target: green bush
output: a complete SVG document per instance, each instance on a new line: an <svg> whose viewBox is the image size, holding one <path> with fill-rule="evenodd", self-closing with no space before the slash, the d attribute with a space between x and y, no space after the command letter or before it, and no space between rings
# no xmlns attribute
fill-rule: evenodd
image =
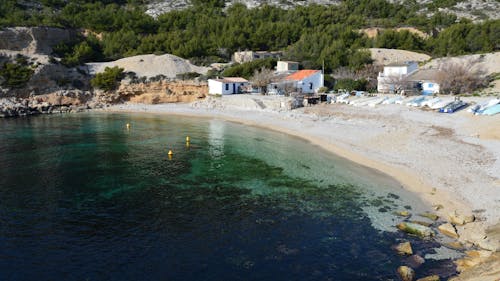
<svg viewBox="0 0 500 281"><path fill-rule="evenodd" d="M115 89L118 87L119 83L125 76L124 69L117 66L112 68L106 67L104 72L100 73L97 73L95 77L91 79L91 85L96 88L98 88L106 91L110 91Z"/></svg>
<svg viewBox="0 0 500 281"><path fill-rule="evenodd" d="M2 85L11 88L20 88L26 85L31 78L34 71L27 63L24 59L24 63L15 63L5 62L1 68L0 66L0 75L3 79Z"/></svg>

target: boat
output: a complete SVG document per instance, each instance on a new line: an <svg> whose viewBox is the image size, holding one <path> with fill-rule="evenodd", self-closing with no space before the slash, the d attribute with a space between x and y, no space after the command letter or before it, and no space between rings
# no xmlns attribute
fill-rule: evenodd
<svg viewBox="0 0 500 281"><path fill-rule="evenodd" d="M394 96L396 97L389 98L383 101L382 104L393 104L397 102L398 101L404 99L400 96Z"/></svg>
<svg viewBox="0 0 500 281"><path fill-rule="evenodd" d="M491 106L486 109L482 112L482 115L490 115L488 116L494 115L500 113L500 104L496 104L496 105Z"/></svg>
<svg viewBox="0 0 500 281"><path fill-rule="evenodd" d="M371 97L369 98L365 98L358 100L357 99L355 103L352 104L355 106L362 106L366 105L372 101L376 100L377 99L379 98L377 97Z"/></svg>
<svg viewBox="0 0 500 281"><path fill-rule="evenodd" d="M447 100L442 100L438 102L433 104L434 105L428 106L432 109L439 109L444 107L453 102L453 100L449 99L445 99Z"/></svg>
<svg viewBox="0 0 500 281"><path fill-rule="evenodd" d="M401 99L396 101L395 100L395 104L405 104L413 100L415 98L410 97L410 98Z"/></svg>
<svg viewBox="0 0 500 281"><path fill-rule="evenodd" d="M368 106L373 107L374 107L379 104L380 104L389 98L385 97L379 97L379 98L372 101L368 103Z"/></svg>
<svg viewBox="0 0 500 281"><path fill-rule="evenodd" d="M348 99L350 96L350 94L349 93L346 93L342 94L336 97L335 100L336 103L348 103Z"/></svg>
<svg viewBox="0 0 500 281"><path fill-rule="evenodd" d="M428 100L426 96L423 96L423 99L418 99L411 103L410 106L417 107L423 106L422 105L422 103Z"/></svg>
<svg viewBox="0 0 500 281"><path fill-rule="evenodd" d="M422 102L421 105L423 107L428 106L426 107L430 107L434 104L442 100L438 97L434 97L436 98L429 99Z"/></svg>
<svg viewBox="0 0 500 281"><path fill-rule="evenodd" d="M476 109L473 113L477 115L479 115L483 114L484 111L491 107L496 105L500 103L500 99L493 99L491 100L490 100L481 104L480 104L479 108Z"/></svg>
<svg viewBox="0 0 500 281"><path fill-rule="evenodd" d="M418 104L419 104L425 100L425 97L424 96L421 96L414 98L405 104L408 106L418 106Z"/></svg>
<svg viewBox="0 0 500 281"><path fill-rule="evenodd" d="M461 100L456 100L452 102L444 107L440 108L439 112L446 113L453 113L468 105L467 103Z"/></svg>

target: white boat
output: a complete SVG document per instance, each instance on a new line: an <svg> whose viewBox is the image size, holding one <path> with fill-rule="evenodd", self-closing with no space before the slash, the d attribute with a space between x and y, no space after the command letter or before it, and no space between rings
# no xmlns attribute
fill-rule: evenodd
<svg viewBox="0 0 500 281"><path fill-rule="evenodd" d="M495 99L490 100L486 102L480 104L479 108L476 109L473 113L477 115L481 115L482 114L488 109L500 103L500 99L495 98Z"/></svg>
<svg viewBox="0 0 500 281"><path fill-rule="evenodd" d="M405 104L409 102L414 99L413 97L409 97L409 98L402 99L395 101L395 104Z"/></svg>
<svg viewBox="0 0 500 281"><path fill-rule="evenodd" d="M382 104L393 104L397 102L398 101L404 99L400 96L394 96L396 97L389 98L383 101Z"/></svg>
<svg viewBox="0 0 500 281"><path fill-rule="evenodd" d="M371 98L366 98L359 100L355 101L357 102L352 104L355 106L362 106L366 105L372 101L376 100L377 99L379 98L377 97L369 97Z"/></svg>
<svg viewBox="0 0 500 281"><path fill-rule="evenodd" d="M336 97L335 102L338 103L348 103L348 99L350 96L350 94L349 93L346 93L342 94Z"/></svg>
<svg viewBox="0 0 500 281"><path fill-rule="evenodd" d="M448 105L454 101L451 99L445 99L447 100L442 100L430 106L428 106L432 109L439 109L444 107Z"/></svg>
<svg viewBox="0 0 500 281"><path fill-rule="evenodd" d="M411 100L411 101L406 103L407 106L418 106L425 100L425 96L420 96L418 97L417 97Z"/></svg>
<svg viewBox="0 0 500 281"><path fill-rule="evenodd" d="M426 107L430 107L434 104L442 100L438 97L434 97L436 98L429 99L422 102L421 105L423 107L428 106Z"/></svg>
<svg viewBox="0 0 500 281"><path fill-rule="evenodd" d="M379 104L380 104L389 98L385 97L380 97L368 103L368 106L373 107L374 107Z"/></svg>
<svg viewBox="0 0 500 281"><path fill-rule="evenodd" d="M500 104L496 104L496 105L491 106L484 110L485 111L481 114L484 115L494 115L500 113Z"/></svg>

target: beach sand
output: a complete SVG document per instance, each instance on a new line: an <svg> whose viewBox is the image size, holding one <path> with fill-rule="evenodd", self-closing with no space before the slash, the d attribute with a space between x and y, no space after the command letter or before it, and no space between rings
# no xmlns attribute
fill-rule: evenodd
<svg viewBox="0 0 500 281"><path fill-rule="evenodd" d="M500 114L495 116L474 116L464 110L454 114L445 114L397 105L384 105L376 107L356 107L340 104L326 104L291 110L276 108L261 108L251 105L256 96L237 95L218 98L210 98L190 104L162 104L156 105L124 104L108 107L106 111L121 112L138 112L161 113L222 119L274 130L303 138L340 156L382 172L398 180L404 187L418 195L431 205L443 205L436 213L446 221L449 214L456 211L460 214L474 214L477 221L456 228L460 236L459 240L467 245L473 245L492 251L498 251L500 242L500 124ZM495 264L500 265L498 258Z"/></svg>

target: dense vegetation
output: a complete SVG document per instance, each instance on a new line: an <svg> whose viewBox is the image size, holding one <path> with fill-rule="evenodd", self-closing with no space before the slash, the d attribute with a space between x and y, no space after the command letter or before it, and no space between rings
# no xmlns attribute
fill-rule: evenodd
<svg viewBox="0 0 500 281"><path fill-rule="evenodd" d="M164 14L155 19L145 14L139 0L104 1L82 0L41 0L40 5L23 6L14 0L1 0L0 11L0 26L39 25L73 28L85 28L92 35L58 46L55 51L63 58L63 64L74 65L93 60L110 60L133 55L151 53L169 53L200 62L228 61L233 51L248 49L257 50L286 50L289 59L301 61L304 67L319 68L324 64L327 72L345 65L355 70L370 61L369 53L360 49L370 47L398 48L424 52L440 56L500 50L500 20L488 21L478 24L465 20L457 21L456 16L437 12L429 18L416 12L420 8L415 4L392 4L383 0L345 0L340 5L330 6L311 5L288 10L266 5L256 9L249 9L241 4L235 4L224 10L224 1L218 0L203 1L193 0L193 7ZM432 35L425 39L407 31L398 32L388 29L375 39L368 38L358 30L373 26L385 28L412 26ZM430 10L453 4L457 1L443 0L429 3ZM247 74L255 69L239 69Z"/></svg>
<svg viewBox="0 0 500 281"><path fill-rule="evenodd" d="M15 62L5 61L0 67L0 85L10 88L19 88L25 86L30 79L34 72L34 70L25 57L20 55L16 57Z"/></svg>
<svg viewBox="0 0 500 281"><path fill-rule="evenodd" d="M125 76L124 69L117 66L111 68L106 66L104 72L96 74L94 78L91 79L91 84L93 87L101 89L105 91L110 91L115 89L118 87L119 83Z"/></svg>

